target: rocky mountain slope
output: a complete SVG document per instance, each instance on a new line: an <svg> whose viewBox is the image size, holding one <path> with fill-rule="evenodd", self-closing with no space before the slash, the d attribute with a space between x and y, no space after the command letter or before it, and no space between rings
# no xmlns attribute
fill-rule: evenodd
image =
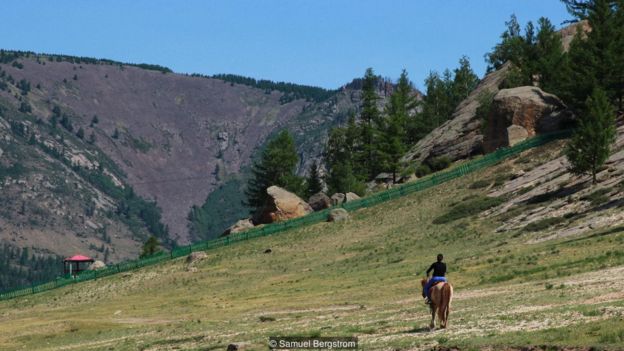
<svg viewBox="0 0 624 351"><path fill-rule="evenodd" d="M201 205L212 191L250 164L251 157L271 134L281 128L289 128L296 138L301 158L301 172L305 171L312 159L320 157L324 138L329 128L343 121L356 109L358 92L352 87L345 86L327 99L317 102L304 99L283 99L287 94L274 90L261 89L213 78L175 74L163 69L158 70L112 62L20 53L16 58L5 55L0 66L4 88L0 95L18 107L24 102L30 106L33 115L49 122L55 108L68 115L74 131L83 128L86 139L93 134L94 144L120 167L128 183L143 197L157 201L163 212L163 219L172 237L182 243L189 241L187 216L192 205ZM19 84L28 85L28 91L23 94Z"/></svg>
<svg viewBox="0 0 624 351"><path fill-rule="evenodd" d="M127 194L123 194L125 185L119 170L104 154L92 145L59 128L54 128L31 116L17 111L4 98L0 98L0 208L0 240L3 247L0 257L3 267L0 277L0 289L4 290L16 284L21 285L27 284L29 279L49 279L60 272L60 263L56 256L66 256L80 252L108 262L136 257L142 242L148 237L148 228L136 215L120 211L120 205L126 201L136 201L144 211L149 211L153 206ZM39 267L28 264L38 259L53 258L57 259L48 267ZM41 275L43 271L53 275Z"/></svg>
<svg viewBox="0 0 624 351"><path fill-rule="evenodd" d="M150 229L139 216L145 217L157 227L155 217L145 211L129 214L126 196L140 202L140 206L154 206L140 198L155 202L162 211L162 221L169 229L169 238L183 244L195 239L189 235L187 216L192 208L206 203L219 211L206 212L214 228L209 235L216 236L235 221L248 214L240 202L245 177L254 156L271 135L286 127L294 135L301 160L298 172L305 173L313 160L321 158L328 130L344 121L358 109L361 84L357 79L335 91L228 76L217 78L176 74L160 66L126 64L105 60L5 51L0 51L0 98L3 145L0 154L3 187L0 199L5 205L0 216L0 241L16 249L28 248L31 254L68 255L78 252L113 262L136 257ZM392 84L383 80L379 82L380 106L392 91ZM18 258L12 256L9 263L19 270ZM123 189L130 187L135 191L128 195Z"/></svg>

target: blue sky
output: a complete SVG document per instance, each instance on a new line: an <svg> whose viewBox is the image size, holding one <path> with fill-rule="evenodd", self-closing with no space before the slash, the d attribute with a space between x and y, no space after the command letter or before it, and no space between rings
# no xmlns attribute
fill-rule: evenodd
<svg viewBox="0 0 624 351"><path fill-rule="evenodd" d="M122 0L99 1L91 0L2 0L0 48L114 59L122 62L153 63L167 66L177 72L210 74L228 73L332 88L336 88L363 74L366 67L373 67L379 75L396 78L404 67L417 87L421 87L429 71L455 67L462 54L469 57L476 72L481 76L485 70L484 54L496 43L511 13L515 13L523 25L529 20L535 21L541 16L549 17L557 26L570 17L559 0L415 0L407 1L381 0L377 1L361 0L221 0Z"/></svg>

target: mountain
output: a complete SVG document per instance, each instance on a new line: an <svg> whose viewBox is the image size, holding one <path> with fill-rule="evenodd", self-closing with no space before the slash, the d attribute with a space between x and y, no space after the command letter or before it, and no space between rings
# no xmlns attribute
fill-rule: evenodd
<svg viewBox="0 0 624 351"><path fill-rule="evenodd" d="M305 174L313 160L321 159L328 130L342 123L359 108L361 82L357 79L336 90L259 80L233 75L202 76L177 74L164 67L145 64L128 64L107 60L0 50L0 103L3 107L2 120L6 139L18 141L4 147L0 159L8 172L6 180L16 187L9 192L7 187L0 196L2 201L11 205L4 208L1 220L5 225L0 233L0 241L12 243L5 256L15 257L21 248L28 247L31 254L68 255L80 252L103 259L105 250L109 249L106 258L112 262L137 256L142 241L155 232L168 245L184 245L194 240L214 237L249 211L241 204L244 185L252 160L270 136L284 128L289 129L295 138L300 159L299 174ZM73 184L54 200L59 208L49 204L48 222L23 214L19 198L45 196L47 180L44 175ZM393 89L392 83L379 80L380 106ZM111 214L132 213L133 221L131 227ZM17 174L11 167L19 162L33 173ZM47 234L59 232L68 237L67 241L48 239ZM129 211L127 195L141 204ZM62 216L71 216L71 220L62 222ZM103 227L110 233L102 238ZM92 202L102 207L94 211ZM79 196L78 187L86 193ZM85 217L86 211L96 217ZM54 228L51 223L64 224ZM150 211L142 210L149 205Z"/></svg>

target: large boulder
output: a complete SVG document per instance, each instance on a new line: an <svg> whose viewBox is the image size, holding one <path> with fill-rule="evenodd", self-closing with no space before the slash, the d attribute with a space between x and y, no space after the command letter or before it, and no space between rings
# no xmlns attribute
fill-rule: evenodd
<svg viewBox="0 0 624 351"><path fill-rule="evenodd" d="M566 106L557 96L544 92L536 86L523 86L510 89L502 89L495 95L490 109L484 143L485 152L490 152L500 147L512 145L536 134L550 132L561 129L572 118Z"/></svg>
<svg viewBox="0 0 624 351"><path fill-rule="evenodd" d="M331 222L336 222L345 221L349 219L349 212L342 208L337 208L331 210L328 216L328 221Z"/></svg>
<svg viewBox="0 0 624 351"><path fill-rule="evenodd" d="M227 235L245 231L254 227L254 225L251 219L247 218L248 219L242 219L238 221L223 232L222 236L226 236Z"/></svg>
<svg viewBox="0 0 624 351"><path fill-rule="evenodd" d="M352 192L349 192L345 194L345 201L343 202L348 202L360 199L360 196Z"/></svg>
<svg viewBox="0 0 624 351"><path fill-rule="evenodd" d="M332 203L331 199L324 193L323 192L319 192L319 193L313 195L309 198L308 202L314 211L318 211L331 207Z"/></svg>
<svg viewBox="0 0 624 351"><path fill-rule="evenodd" d="M345 194L343 193L336 193L331 196L331 201L333 206L339 205L345 202Z"/></svg>
<svg viewBox="0 0 624 351"><path fill-rule="evenodd" d="M272 186L267 189L268 198L267 201L255 219L255 222L260 223L271 223L283 221L304 216L314 211L309 204L296 195L278 186Z"/></svg>

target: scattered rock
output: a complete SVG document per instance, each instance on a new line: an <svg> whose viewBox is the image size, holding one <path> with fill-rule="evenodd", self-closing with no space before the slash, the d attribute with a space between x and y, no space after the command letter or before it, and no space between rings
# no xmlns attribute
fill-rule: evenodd
<svg viewBox="0 0 624 351"><path fill-rule="evenodd" d="M191 265L206 258L207 258L207 254L204 252L201 251L197 252L193 252L187 256L186 263L190 265Z"/></svg>
<svg viewBox="0 0 624 351"><path fill-rule="evenodd" d="M572 119L572 114L568 110L566 106L557 96L544 92L536 86L523 86L510 89L500 90L494 97L488 118L487 128L484 141L484 148L487 153L501 147L509 146L539 133L553 132L562 128Z"/></svg>
<svg viewBox="0 0 624 351"><path fill-rule="evenodd" d="M332 201L325 193L321 192L318 193L313 195L309 198L308 202L314 211L318 211L331 207L332 203Z"/></svg>
<svg viewBox="0 0 624 351"><path fill-rule="evenodd" d="M304 216L314 211L309 204L294 194L278 186L271 186L266 190L269 197L265 205L259 213L255 222L260 223L270 223L279 222Z"/></svg>
<svg viewBox="0 0 624 351"><path fill-rule="evenodd" d="M89 264L88 270L95 270L99 269L106 268L106 264L102 261L96 260L90 266Z"/></svg>
<svg viewBox="0 0 624 351"><path fill-rule="evenodd" d="M331 196L331 201L334 206L341 204L345 202L345 194L343 193L336 193Z"/></svg>
<svg viewBox="0 0 624 351"><path fill-rule="evenodd" d="M332 209L329 214L328 219L329 222L336 222L345 221L349 219L349 214L345 209L341 208L335 208L337 209Z"/></svg>
<svg viewBox="0 0 624 351"><path fill-rule="evenodd" d="M123 312L120 310L118 310L114 312L114 315L119 315Z"/></svg>
<svg viewBox="0 0 624 351"><path fill-rule="evenodd" d="M352 192L350 192L345 194L345 201L343 202L348 202L360 199L360 196Z"/></svg>
<svg viewBox="0 0 624 351"><path fill-rule="evenodd" d="M240 232L250 229L254 227L254 225L251 219L247 218L248 219L242 219L238 221L233 225L224 231L222 235L223 236Z"/></svg>

